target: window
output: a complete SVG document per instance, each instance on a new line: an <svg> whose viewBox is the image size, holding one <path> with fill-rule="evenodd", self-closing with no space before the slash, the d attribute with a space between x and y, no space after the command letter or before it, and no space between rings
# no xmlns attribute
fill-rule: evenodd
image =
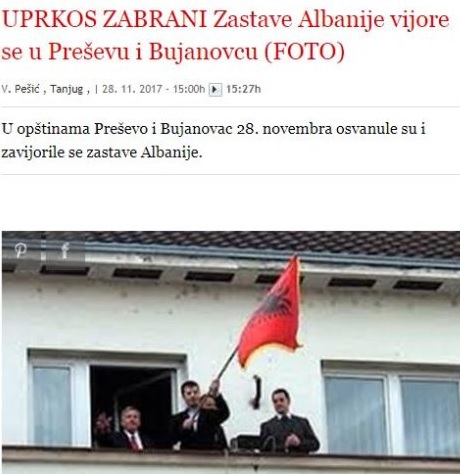
<svg viewBox="0 0 460 474"><path fill-rule="evenodd" d="M33 376L34 398L33 402L34 422L34 439L36 444L43 445L71 445L72 438L71 433L71 404L70 381L70 368L66 367L39 367L33 367Z"/></svg>
<svg viewBox="0 0 460 474"><path fill-rule="evenodd" d="M100 412L105 412L113 416L115 428L119 427L119 412L128 405L137 407L141 411L143 431L148 433L155 440L158 447L166 447L168 441L165 435L169 430L170 417L174 408L172 398L174 372L167 368L126 367L91 365L90 370L91 400L91 418L94 419Z"/></svg>
<svg viewBox="0 0 460 474"><path fill-rule="evenodd" d="M89 411L85 399L87 384L87 365L74 360L67 360L51 358L38 358L30 361L29 368L30 393L29 434L29 440L31 444L45 446L89 446L90 434Z"/></svg>
<svg viewBox="0 0 460 474"><path fill-rule="evenodd" d="M384 389L384 381L380 379L348 378L326 378L326 397L328 414L329 451L334 452L343 452L357 454L387 454L387 430L385 416Z"/></svg>
<svg viewBox="0 0 460 474"><path fill-rule="evenodd" d="M327 417L328 443L329 452L347 454L397 454L442 457L458 457L460 453L460 378L448 376L409 375L391 372L382 374L358 372L353 373L337 372L325 374L325 393Z"/></svg>
<svg viewBox="0 0 460 474"><path fill-rule="evenodd" d="M160 447L165 441L161 435L167 431L170 415L176 408L177 379L185 379L182 362L171 360L122 360L120 356L108 357L74 357L66 358L58 353L50 355L48 351L46 357L31 355L30 360L30 378L31 388L29 437L31 444L43 446L90 446L94 444L92 438L92 424L97 414L103 411L114 418L114 430L119 429L119 413L126 405L133 405L139 408L142 414L142 422L143 430L152 436Z"/></svg>
<svg viewBox="0 0 460 474"><path fill-rule="evenodd" d="M447 456L460 456L460 398L458 382L446 381L429 381L407 380L402 379L401 383L404 424L404 436L406 444L406 453L416 455Z"/></svg>

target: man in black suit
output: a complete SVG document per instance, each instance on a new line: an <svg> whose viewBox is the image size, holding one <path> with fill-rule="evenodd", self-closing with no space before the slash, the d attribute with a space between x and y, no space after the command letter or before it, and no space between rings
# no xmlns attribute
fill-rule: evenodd
<svg viewBox="0 0 460 474"><path fill-rule="evenodd" d="M184 411L178 413L173 416L171 422L171 444L175 445L180 442L180 450L208 450L217 449L216 440L217 432L220 425L229 418L230 414L228 406L223 397L219 392L220 384L218 380L214 380L210 386L209 393L215 400L215 409L208 409L203 407L200 403L200 390L198 384L193 381L184 382L181 387L181 393L184 401L187 407Z"/></svg>
<svg viewBox="0 0 460 474"><path fill-rule="evenodd" d="M112 432L110 425L111 418L107 417L105 413L100 414L97 418L94 431L96 441L99 447L118 448L122 448L134 451L141 451L145 449L153 448L154 444L150 438L139 431L141 424L141 414L134 406L127 406L121 413L121 424L122 430L118 432Z"/></svg>
<svg viewBox="0 0 460 474"><path fill-rule="evenodd" d="M261 450L266 451L289 452L302 452L307 453L319 450L320 444L312 429L308 420L291 414L289 410L290 404L290 396L286 389L278 388L272 394L272 401L276 412L276 416L269 420L261 424L260 439Z"/></svg>

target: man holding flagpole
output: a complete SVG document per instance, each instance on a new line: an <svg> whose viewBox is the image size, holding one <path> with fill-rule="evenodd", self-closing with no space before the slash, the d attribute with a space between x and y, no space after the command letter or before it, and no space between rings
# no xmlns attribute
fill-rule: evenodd
<svg viewBox="0 0 460 474"><path fill-rule="evenodd" d="M194 381L189 380L183 383L181 387L181 393L186 406L185 410L174 415L171 421L171 442L173 446L179 442L181 450L209 450L218 449L216 442L216 435L221 424L229 418L230 412L227 404L220 391L220 381L217 379L212 382L207 395L214 397L215 403L215 408L211 409L205 408L201 402L201 396L199 385Z"/></svg>
<svg viewBox="0 0 460 474"><path fill-rule="evenodd" d="M211 384L210 393L215 396L217 410L211 417L199 406L199 386L194 382L185 382L180 390L188 408L173 417L172 430L172 438L173 444L180 440L182 449L208 449L212 444L211 440L217 425L228 419L229 411L224 400L218 393L220 379L236 354L241 367L246 368L248 361L257 350L269 345L276 345L292 351L300 347L297 338L300 308L300 262L298 256L293 256L280 276L265 296L244 327L240 335L239 342L226 361L215 381ZM286 389L278 389L271 395L277 414L274 418L261 425L261 450L311 452L319 449L319 443L307 419L295 416L289 413L290 397ZM200 433L200 424L196 422L197 416L205 421Z"/></svg>

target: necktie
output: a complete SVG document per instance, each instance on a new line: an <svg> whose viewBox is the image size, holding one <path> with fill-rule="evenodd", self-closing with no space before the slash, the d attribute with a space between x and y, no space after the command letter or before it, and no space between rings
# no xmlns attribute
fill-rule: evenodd
<svg viewBox="0 0 460 474"><path fill-rule="evenodd" d="M189 418L193 419L192 420L192 430L195 432L197 432L198 424L199 410L195 410L197 411L191 412L189 414Z"/></svg>
<svg viewBox="0 0 460 474"><path fill-rule="evenodd" d="M284 443L287 437L290 433L290 427L289 418L285 415L283 415L280 420L280 433Z"/></svg>
<svg viewBox="0 0 460 474"><path fill-rule="evenodd" d="M137 442L134 434L131 434L130 437L130 449L134 451L138 451L140 450L139 446Z"/></svg>

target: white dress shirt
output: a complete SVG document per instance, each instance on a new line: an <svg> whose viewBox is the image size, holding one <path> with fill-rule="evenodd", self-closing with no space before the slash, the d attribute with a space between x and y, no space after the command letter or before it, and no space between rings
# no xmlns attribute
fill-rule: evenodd
<svg viewBox="0 0 460 474"><path fill-rule="evenodd" d="M189 420L191 417L193 420L193 429L196 433L197 429L199 414L199 408L189 408L187 411L188 416Z"/></svg>

